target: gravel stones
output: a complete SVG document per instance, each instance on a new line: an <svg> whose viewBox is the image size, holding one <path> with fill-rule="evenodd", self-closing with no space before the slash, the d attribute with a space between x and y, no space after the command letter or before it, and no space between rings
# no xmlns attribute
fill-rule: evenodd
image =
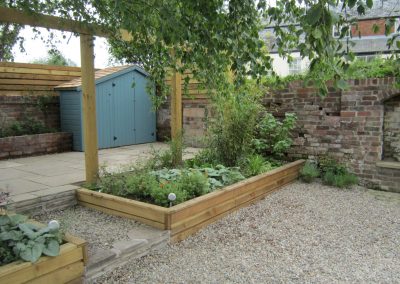
<svg viewBox="0 0 400 284"><path fill-rule="evenodd" d="M383 282L396 283L400 281L400 195L390 195L386 199L384 193L377 195L361 187L356 187L351 190L342 190L322 185L318 183L306 184L296 182L270 195L265 199L251 206L240 210L207 227L186 240L139 259L133 259L123 266L98 279L97 283L227 283L304 282Z"/></svg>
<svg viewBox="0 0 400 284"><path fill-rule="evenodd" d="M34 217L37 221L45 223L53 219L58 220L61 224L61 229L79 237L87 241L88 245L88 250L89 256L93 254L96 249L103 249L104 250L113 248L113 243L120 241L129 240L128 233L136 228L145 226L136 221L106 214L92 209L80 206L75 206L68 209L43 213Z"/></svg>

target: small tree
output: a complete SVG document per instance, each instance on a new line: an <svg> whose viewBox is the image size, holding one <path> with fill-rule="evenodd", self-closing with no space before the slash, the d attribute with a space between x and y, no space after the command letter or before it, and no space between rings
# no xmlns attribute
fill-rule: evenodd
<svg viewBox="0 0 400 284"><path fill-rule="evenodd" d="M71 60L65 57L59 50L55 49L52 49L48 51L48 53L47 57L38 59L32 61L32 63L39 64L51 65L62 66L76 66L76 64Z"/></svg>

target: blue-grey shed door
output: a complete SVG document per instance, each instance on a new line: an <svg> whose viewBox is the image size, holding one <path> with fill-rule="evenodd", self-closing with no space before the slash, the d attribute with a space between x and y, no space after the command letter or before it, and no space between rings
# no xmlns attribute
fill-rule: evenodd
<svg viewBox="0 0 400 284"><path fill-rule="evenodd" d="M112 93L112 86L111 82L103 82L105 83L96 85L96 105L97 121L98 141L99 149L113 147L114 143L113 136L113 131L115 122L114 113L114 97Z"/></svg>
<svg viewBox="0 0 400 284"><path fill-rule="evenodd" d="M133 73L128 73L121 76L99 83L96 87L97 97L97 120L98 134L99 148L107 148L135 144L134 119L134 89L132 88L133 78Z"/></svg>
<svg viewBox="0 0 400 284"><path fill-rule="evenodd" d="M156 116L154 111L152 108L152 102L150 97L148 93L147 83L148 79L139 73L135 72L135 105L134 114L135 130L136 138L135 142L136 144L152 142L156 141Z"/></svg>

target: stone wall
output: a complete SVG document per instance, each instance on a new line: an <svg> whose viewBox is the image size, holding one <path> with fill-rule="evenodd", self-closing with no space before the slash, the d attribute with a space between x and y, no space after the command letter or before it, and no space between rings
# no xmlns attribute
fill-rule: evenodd
<svg viewBox="0 0 400 284"><path fill-rule="evenodd" d="M346 163L354 173L359 176L363 184L373 188L400 192L400 164L383 161L384 138L385 102L392 100L397 101L400 94L400 90L394 88L394 78L380 78L379 79L349 80L349 90L338 92L331 89L327 98L321 98L315 95L316 90L309 88L304 88L300 82L292 83L288 89L272 94L267 95L264 100L266 107L278 116L282 115L286 112L295 112L298 116L298 128L295 134L294 145L288 154L293 157L312 158L324 155L330 155ZM400 126L400 120L394 121L395 117L400 118L396 115L392 115L390 127Z"/></svg>
<svg viewBox="0 0 400 284"><path fill-rule="evenodd" d="M309 158L314 159L320 156L330 155L346 163L353 172L358 175L362 184L372 188L400 192L400 163L395 161L393 155L386 151L386 155L384 157L384 149L388 149L384 144L389 134L398 133L400 128L399 112L400 90L394 88L394 78L377 78L379 79L349 80L349 89L345 91L337 91L332 88L329 89L329 95L324 98L319 97L316 90L312 88L305 88L301 82L290 83L289 88L265 95L263 102L266 108L278 117L283 117L286 112L293 112L297 114L298 118L297 128L294 134L294 144L287 155L293 158ZM198 103L184 103L184 127L186 135L192 141L200 141L206 127L206 117L209 113L209 107L205 101ZM169 128L169 109L165 107L159 111L159 123L162 116L164 124L158 123L159 134ZM386 122L386 128L384 131L384 122Z"/></svg>
<svg viewBox="0 0 400 284"><path fill-rule="evenodd" d="M19 157L53 153L60 152L68 151L72 151L72 133L57 132L59 133L49 133L30 135L8 137L4 138L0 138L0 159L16 158Z"/></svg>
<svg viewBox="0 0 400 284"><path fill-rule="evenodd" d="M189 146L200 147L203 145L204 133L207 128L207 118L210 113L210 106L207 100L203 99L184 99L182 103L183 113L183 128L185 144ZM170 102L168 101L157 111L157 141L164 141L170 139L170 107L169 109Z"/></svg>
<svg viewBox="0 0 400 284"><path fill-rule="evenodd" d="M13 123L14 122L23 120L24 116L38 120L48 127L56 129L60 129L59 102L59 97L54 95L54 92L49 92L48 94L40 95L13 95L11 91L6 94L8 95L0 93L0 127L4 127ZM39 101L45 96L49 96L50 100L47 106L46 114L42 112L38 106Z"/></svg>

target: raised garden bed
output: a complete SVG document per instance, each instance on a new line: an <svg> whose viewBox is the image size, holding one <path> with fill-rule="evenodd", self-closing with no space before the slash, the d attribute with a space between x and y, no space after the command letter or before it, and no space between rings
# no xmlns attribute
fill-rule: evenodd
<svg viewBox="0 0 400 284"><path fill-rule="evenodd" d="M14 283L12 284L23 283L82 283L81 279L84 273L84 268L87 260L86 257L86 242L81 239L68 234L67 233L64 239L66 243L60 246L60 254L55 257L42 256L37 262L33 263L20 261L16 261L0 267L0 283Z"/></svg>
<svg viewBox="0 0 400 284"><path fill-rule="evenodd" d="M5 137L0 139L0 160L3 159L16 158L26 156L30 156L42 154L47 154L60 152L71 151L72 149L72 134L63 132L56 132L54 133L48 133L28 135Z"/></svg>
<svg viewBox="0 0 400 284"><path fill-rule="evenodd" d="M221 189L168 208L128 199L94 191L82 188L77 190L77 198L79 204L110 214L134 219L154 227L171 231L171 241L180 241L207 225L238 209L246 206L264 197L268 194L282 186L296 179L305 160L299 160L280 167L268 172L239 182Z"/></svg>

